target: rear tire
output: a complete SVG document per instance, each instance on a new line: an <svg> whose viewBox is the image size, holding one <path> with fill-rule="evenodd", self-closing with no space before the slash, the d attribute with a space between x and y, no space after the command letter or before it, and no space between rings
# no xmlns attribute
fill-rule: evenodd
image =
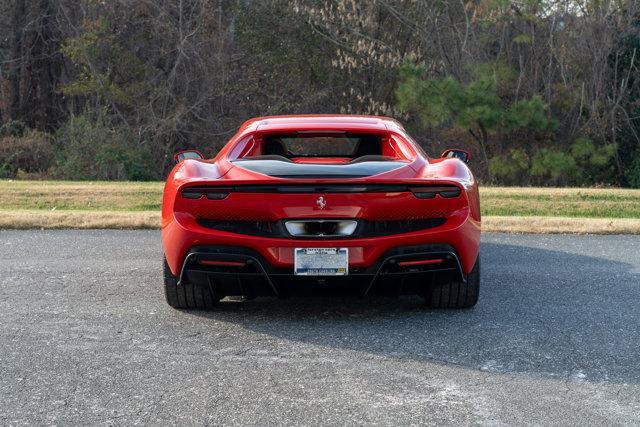
<svg viewBox="0 0 640 427"><path fill-rule="evenodd" d="M476 305L479 296L480 280L480 257L479 255L472 270L467 276L466 283L458 280L447 282L439 282L435 281L425 295L425 303L429 308L442 309L453 309L470 308Z"/></svg>
<svg viewBox="0 0 640 427"><path fill-rule="evenodd" d="M210 309L214 307L219 300L214 294L212 286L205 287L195 285L191 283L186 283L178 284L178 278L171 273L165 257L163 265L164 287L166 302L172 307L178 309Z"/></svg>

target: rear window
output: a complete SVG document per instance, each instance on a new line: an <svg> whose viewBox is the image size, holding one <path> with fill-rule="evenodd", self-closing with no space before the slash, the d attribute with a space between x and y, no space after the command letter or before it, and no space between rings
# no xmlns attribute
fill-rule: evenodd
<svg viewBox="0 0 640 427"><path fill-rule="evenodd" d="M357 157L365 155L380 155L381 151L380 138L376 135L343 135L317 136L300 135L288 136L272 136L267 139L265 145L264 154L273 154L282 155L286 157Z"/></svg>

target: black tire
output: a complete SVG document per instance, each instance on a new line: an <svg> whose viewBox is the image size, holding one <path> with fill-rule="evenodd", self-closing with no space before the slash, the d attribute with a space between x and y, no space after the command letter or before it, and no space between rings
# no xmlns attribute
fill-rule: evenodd
<svg viewBox="0 0 640 427"><path fill-rule="evenodd" d="M447 282L438 282L436 277L434 282L425 296L425 303L429 308L442 309L455 309L470 308L476 305L479 296L480 280L480 258L479 255L472 270L468 275L466 282L456 280Z"/></svg>
<svg viewBox="0 0 640 427"><path fill-rule="evenodd" d="M210 309L214 307L219 300L215 295L211 286L208 287L198 286L191 283L185 283L178 285L178 278L172 274L165 259L163 267L165 297L168 304L172 307L178 309Z"/></svg>

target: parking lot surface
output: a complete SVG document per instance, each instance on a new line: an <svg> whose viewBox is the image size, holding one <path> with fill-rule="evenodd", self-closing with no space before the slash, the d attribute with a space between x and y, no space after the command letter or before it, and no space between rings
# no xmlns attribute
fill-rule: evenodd
<svg viewBox="0 0 640 427"><path fill-rule="evenodd" d="M165 304L162 292L160 234L156 231L0 231L0 424L129 424L133 423L228 424L374 424L393 425L457 423L640 423L640 236L551 236L484 234L482 248L482 286L479 304L472 310L448 311L424 309L419 298L386 299L304 298L231 301L210 312L176 311Z"/></svg>

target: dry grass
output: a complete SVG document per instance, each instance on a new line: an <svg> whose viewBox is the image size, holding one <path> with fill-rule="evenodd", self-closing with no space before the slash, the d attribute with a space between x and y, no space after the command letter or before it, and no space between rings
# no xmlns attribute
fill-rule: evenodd
<svg viewBox="0 0 640 427"><path fill-rule="evenodd" d="M57 228L158 228L162 194L163 183L34 181L22 181L0 180L0 229ZM596 233L600 234L619 233L640 234L640 190L607 188L545 188L481 187L483 231L498 231L520 233Z"/></svg>
<svg viewBox="0 0 640 427"><path fill-rule="evenodd" d="M483 218L482 223L482 232L526 233L549 234L640 234L640 219L600 218L542 217L495 216L488 216Z"/></svg>
<svg viewBox="0 0 640 427"><path fill-rule="evenodd" d="M155 211L124 212L114 211L58 211L31 210L27 211L0 211L0 229L158 229L160 224L160 213Z"/></svg>

